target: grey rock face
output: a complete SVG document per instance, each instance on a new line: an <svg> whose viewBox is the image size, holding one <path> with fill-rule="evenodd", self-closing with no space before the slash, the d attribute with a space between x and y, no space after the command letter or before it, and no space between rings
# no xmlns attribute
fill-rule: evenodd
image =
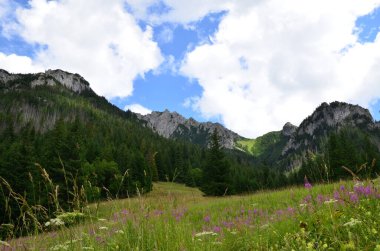
<svg viewBox="0 0 380 251"><path fill-rule="evenodd" d="M82 77L80 75L76 74L69 73L58 69L59 70L47 70L45 73L46 75L51 76L54 78L67 88L77 93L81 93L83 91L87 89L89 89L89 85L87 81Z"/></svg>
<svg viewBox="0 0 380 251"><path fill-rule="evenodd" d="M30 74L11 74L4 70L0 69L0 84L7 87L11 89L17 89L19 85L17 82L17 80L22 78L27 75L33 76L33 78L28 85L32 88L39 86L45 85L50 86L54 86L59 84L74 92L79 93L83 92L85 90L90 90L89 84L84 78L77 74L70 73L60 70L48 70L44 73ZM6 86L11 80L12 82L12 86Z"/></svg>
<svg viewBox="0 0 380 251"><path fill-rule="evenodd" d="M281 132L283 136L289 137L292 136L296 131L297 129L298 128L289 122L287 122L283 127L282 131Z"/></svg>
<svg viewBox="0 0 380 251"><path fill-rule="evenodd" d="M209 137L216 128L220 137L220 142L223 147L229 149L233 149L236 140L242 138L242 137L221 125L222 124L208 122L204 123L200 123L193 119L194 118L187 119L175 112L171 112L167 110L163 112L153 112L150 114L144 116L138 115L138 119L145 121L147 126L160 135L167 138L181 138L186 139L194 143L197 143L203 145L207 145Z"/></svg>
<svg viewBox="0 0 380 251"><path fill-rule="evenodd" d="M338 130L345 126L350 126L370 129L374 127L375 125L373 118L368 110L357 105L353 105L341 102L333 102L329 104L323 102L314 112L314 113L304 120L296 130L290 136L290 138L287 143L282 152L282 156L286 154L290 151L296 150L302 147L309 147L316 139L327 135L327 132L334 130Z"/></svg>
<svg viewBox="0 0 380 251"><path fill-rule="evenodd" d="M3 84L7 82L16 79L14 78L18 78L15 75L11 74L4 70L0 69L0 84Z"/></svg>

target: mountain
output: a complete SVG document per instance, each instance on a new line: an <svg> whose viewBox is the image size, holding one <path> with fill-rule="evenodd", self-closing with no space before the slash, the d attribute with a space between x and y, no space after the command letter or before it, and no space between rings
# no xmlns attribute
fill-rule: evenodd
<svg viewBox="0 0 380 251"><path fill-rule="evenodd" d="M200 146L183 141L176 142L160 136L144 126L134 113L123 111L111 104L103 97L98 96L90 87L89 83L82 76L59 70L49 70L43 73L29 74L12 74L4 70L0 70L0 177L5 179L15 192L29 196L37 194L38 198L27 198L30 203L34 200L38 200L42 203L49 203L48 194L55 191L46 191L40 186L45 180L40 167L44 168L59 189L62 207L71 208L70 201L74 198L72 187L80 187L90 192L86 197L89 201L110 196L125 197L138 193L149 192L152 187L152 181L161 180L168 180L195 185L198 181L194 175L201 170L205 152ZM4 206L7 200L0 193L0 215L5 215ZM17 202L9 202L15 213L18 209ZM8 188L0 178L0 190ZM4 218L0 217L0 225Z"/></svg>
<svg viewBox="0 0 380 251"><path fill-rule="evenodd" d="M137 115L139 119L145 122L145 125L165 138L174 139L182 139L203 146L207 146L209 142L209 138L215 129L217 130L220 138L220 144L227 149L234 149L236 141L243 139L243 137L221 125L222 124L208 122L202 123L198 122L192 118L187 119L175 112L171 112L166 110L163 112L153 112L144 116L142 115Z"/></svg>
<svg viewBox="0 0 380 251"><path fill-rule="evenodd" d="M368 110L357 105L354 105L341 102L334 102L330 103L322 103L310 116L303 120L299 127L294 130L294 132L289 135L290 137L282 152L282 156L305 149L318 150L318 141L324 137L328 136L330 132L338 131L344 127L349 127L356 128L375 136L374 143L377 143L378 136L377 132L379 128L379 123L376 123ZM376 145L380 148L379 144Z"/></svg>
<svg viewBox="0 0 380 251"><path fill-rule="evenodd" d="M274 166L279 166L288 170L291 170L302 165L308 153L323 153L327 155L328 145L331 135L339 134L341 131L348 130L352 132L349 133L355 142L351 142L352 145L356 145L358 153L363 144L358 141L369 139L366 144L370 144L376 148L378 153L380 150L380 123L375 121L368 110L359 106L341 102L334 102L330 103L322 103L312 114L302 121L298 127L290 123L286 123L281 131L268 133L258 138L238 141L238 145L261 161Z"/></svg>

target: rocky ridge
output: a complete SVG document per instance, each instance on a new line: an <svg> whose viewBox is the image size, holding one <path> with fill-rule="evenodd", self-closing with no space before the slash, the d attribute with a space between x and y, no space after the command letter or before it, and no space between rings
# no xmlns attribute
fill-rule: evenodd
<svg viewBox="0 0 380 251"><path fill-rule="evenodd" d="M50 86L61 85L72 91L76 93L80 93L86 90L91 90L89 84L82 76L57 69L58 70L48 70L43 73L29 74L12 74L4 70L0 69L0 86L11 89L17 89L22 87L26 85L32 88L45 85ZM28 77L28 82L23 82L26 76Z"/></svg>
<svg viewBox="0 0 380 251"><path fill-rule="evenodd" d="M219 124L220 123L213 123L209 122L201 123L191 118L187 119L176 112L171 112L166 110L162 112L153 112L144 116L138 114L138 118L143 121L147 126L160 135L167 138L180 138L188 140L191 142L202 145L207 146L209 137L216 128L220 137L220 142L223 147L229 149L234 149L235 142L243 137Z"/></svg>
<svg viewBox="0 0 380 251"><path fill-rule="evenodd" d="M289 138L285 146L282 151L283 156L300 149L310 148L312 149L315 147L316 141L328 135L329 132L336 131L345 126L356 127L370 131L379 128L379 123L375 123L369 111L368 110L357 105L354 105L342 102L332 102L331 104L323 103L308 117L301 123L299 127L292 127L288 124L284 125L283 134L288 136Z"/></svg>

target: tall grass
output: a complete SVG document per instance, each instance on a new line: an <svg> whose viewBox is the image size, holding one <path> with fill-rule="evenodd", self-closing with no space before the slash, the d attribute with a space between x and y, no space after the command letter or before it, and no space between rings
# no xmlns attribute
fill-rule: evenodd
<svg viewBox="0 0 380 251"><path fill-rule="evenodd" d="M21 239L9 240L8 244L15 249L27 248L31 250L373 250L380 247L379 237L380 225L379 180L362 182L356 181L341 182L333 184L291 188L275 191L265 191L250 195L218 198L203 197L199 190L172 183L155 183L153 193L134 198L104 202L88 205L88 211L91 216L97 212L97 217L90 217L85 223L71 227L63 226L55 232L44 233ZM4 244L2 249L7 250Z"/></svg>
<svg viewBox="0 0 380 251"><path fill-rule="evenodd" d="M199 190L170 182L164 183L155 183L153 191L148 194L139 194L135 198L113 200L110 194L109 200L89 205L84 187L79 188L74 181L68 193L69 212L63 209L59 201L60 187L54 184L49 175L41 166L37 166L45 182L46 190L50 199L51 207L43 207L39 205L30 205L24 196L13 191L7 181L1 178L2 192L8 202L12 200L18 203L20 215L16 224L4 224L0 226L0 232L5 240L0 243L0 250L380 250L380 190L380 179L362 181L353 173L354 181L343 181L331 184L312 185L306 179L303 187L294 187L273 191L264 191L242 196L204 197ZM25 237L15 238L14 232L21 232Z"/></svg>

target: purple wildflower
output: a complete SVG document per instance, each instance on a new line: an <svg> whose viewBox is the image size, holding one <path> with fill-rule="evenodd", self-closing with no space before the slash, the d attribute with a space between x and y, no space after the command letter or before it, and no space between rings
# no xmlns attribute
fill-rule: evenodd
<svg viewBox="0 0 380 251"><path fill-rule="evenodd" d="M218 233L222 232L221 231L221 227L217 226L214 226L213 231L213 232Z"/></svg>
<svg viewBox="0 0 380 251"><path fill-rule="evenodd" d="M211 217L208 215L204 217L204 221L208 223L210 222Z"/></svg>
<svg viewBox="0 0 380 251"><path fill-rule="evenodd" d="M338 191L334 191L334 199L336 200L340 200L340 195Z"/></svg>
<svg viewBox="0 0 380 251"><path fill-rule="evenodd" d="M344 191L345 190L345 186L343 185L341 185L340 188L341 191Z"/></svg>
<svg viewBox="0 0 380 251"><path fill-rule="evenodd" d="M317 200L319 204L322 204L325 200L325 199L323 195L319 194L318 193Z"/></svg>
<svg viewBox="0 0 380 251"><path fill-rule="evenodd" d="M359 201L359 198L357 194L355 193L350 193L350 198L351 202L356 203Z"/></svg>
<svg viewBox="0 0 380 251"><path fill-rule="evenodd" d="M311 183L309 182L306 176L305 175L304 182L304 187L307 189L311 189L312 187Z"/></svg>

